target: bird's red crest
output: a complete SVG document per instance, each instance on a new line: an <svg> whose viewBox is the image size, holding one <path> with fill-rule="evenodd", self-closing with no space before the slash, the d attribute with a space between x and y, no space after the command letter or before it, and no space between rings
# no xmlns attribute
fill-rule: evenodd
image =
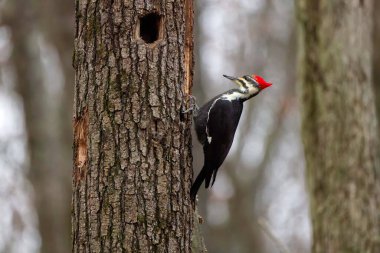
<svg viewBox="0 0 380 253"><path fill-rule="evenodd" d="M260 87L260 89L264 89L272 85L273 84L266 81L265 80L265 79L260 76L256 75L251 76L256 80Z"/></svg>

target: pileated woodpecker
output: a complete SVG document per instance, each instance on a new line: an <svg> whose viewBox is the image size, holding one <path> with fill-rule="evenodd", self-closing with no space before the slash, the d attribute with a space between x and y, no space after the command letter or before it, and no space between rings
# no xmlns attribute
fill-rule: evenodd
<svg viewBox="0 0 380 253"><path fill-rule="evenodd" d="M216 175L219 168L225 159L231 147L243 108L243 102L255 96L262 90L272 85L272 84L265 81L262 77L255 75L250 76L246 75L239 78L223 75L237 84L239 88L230 90L215 97L200 108L197 114L194 118L195 128L198 139L203 146L204 156L204 166L194 182L191 188L190 194L192 201L195 201L196 195L203 181L205 181L205 188L208 188L211 182L211 186L214 184Z"/></svg>

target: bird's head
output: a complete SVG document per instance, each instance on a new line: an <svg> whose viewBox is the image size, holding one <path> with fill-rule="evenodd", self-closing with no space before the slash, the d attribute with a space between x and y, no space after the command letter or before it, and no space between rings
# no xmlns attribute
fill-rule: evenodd
<svg viewBox="0 0 380 253"><path fill-rule="evenodd" d="M260 76L256 75L251 75L253 76L246 75L242 77L233 77L225 75L222 75L226 78L233 81L234 82L239 86L239 90L244 93L248 93L252 95L256 95L257 94L262 90L272 85L273 84L266 81Z"/></svg>

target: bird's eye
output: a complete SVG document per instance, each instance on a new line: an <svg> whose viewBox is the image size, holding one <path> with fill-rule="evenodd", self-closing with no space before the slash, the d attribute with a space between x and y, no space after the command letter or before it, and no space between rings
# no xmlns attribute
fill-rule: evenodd
<svg viewBox="0 0 380 253"><path fill-rule="evenodd" d="M244 76L244 79L250 83L254 82L254 80L249 76Z"/></svg>
<svg viewBox="0 0 380 253"><path fill-rule="evenodd" d="M250 84L254 84L252 85L258 86L258 85L257 81L250 76L246 75L248 76L244 76L244 79L250 83Z"/></svg>

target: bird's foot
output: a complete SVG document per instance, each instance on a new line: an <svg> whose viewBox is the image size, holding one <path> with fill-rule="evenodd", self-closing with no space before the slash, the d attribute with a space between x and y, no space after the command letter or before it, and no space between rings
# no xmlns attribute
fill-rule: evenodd
<svg viewBox="0 0 380 253"><path fill-rule="evenodd" d="M189 94L190 100L190 105L188 109L182 109L182 111L181 111L183 114L186 113L193 111L193 115L196 116L199 109L198 105L196 103L196 98L194 96L190 95Z"/></svg>

